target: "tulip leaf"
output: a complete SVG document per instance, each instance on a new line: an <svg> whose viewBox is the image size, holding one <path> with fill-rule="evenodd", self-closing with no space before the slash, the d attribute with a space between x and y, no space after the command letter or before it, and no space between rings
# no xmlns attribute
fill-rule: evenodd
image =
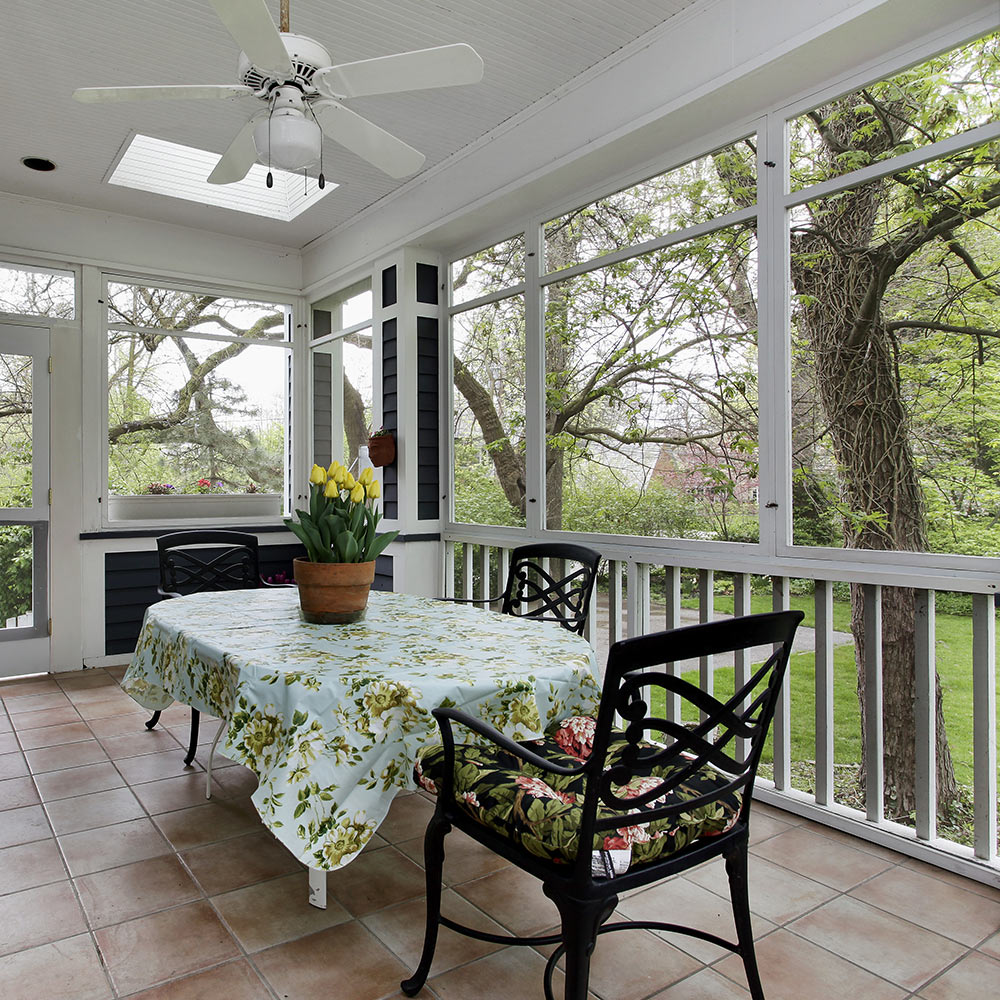
<svg viewBox="0 0 1000 1000"><path fill-rule="evenodd" d="M398 529L384 533L376 538L369 549L367 555L367 560L374 560L396 537L399 533Z"/></svg>
<svg viewBox="0 0 1000 1000"><path fill-rule="evenodd" d="M335 542L338 553L344 562L355 562L358 554L358 544L355 536L348 531L343 531L335 537Z"/></svg>

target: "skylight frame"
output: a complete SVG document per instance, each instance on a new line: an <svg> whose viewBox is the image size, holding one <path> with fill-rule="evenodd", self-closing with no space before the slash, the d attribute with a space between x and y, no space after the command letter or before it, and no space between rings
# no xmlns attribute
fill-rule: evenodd
<svg viewBox="0 0 1000 1000"><path fill-rule="evenodd" d="M273 188L266 185L267 166L256 162L243 180L228 185L210 185L206 179L219 161L219 153L161 139L133 131L108 170L104 181L109 184L289 223L323 199L340 185L328 180L322 190L314 178L304 179L302 174L272 168Z"/></svg>

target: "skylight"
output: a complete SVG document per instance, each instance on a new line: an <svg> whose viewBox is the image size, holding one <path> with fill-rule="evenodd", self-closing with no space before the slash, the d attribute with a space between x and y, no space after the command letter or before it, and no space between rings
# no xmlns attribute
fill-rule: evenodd
<svg viewBox="0 0 1000 1000"><path fill-rule="evenodd" d="M206 180L218 162L220 154L136 133L107 178L108 183L289 222L339 186L327 180L325 189L321 190L314 176L306 182L301 174L272 169L274 184L271 189L266 186L267 167L256 163L242 181L225 185L209 185Z"/></svg>

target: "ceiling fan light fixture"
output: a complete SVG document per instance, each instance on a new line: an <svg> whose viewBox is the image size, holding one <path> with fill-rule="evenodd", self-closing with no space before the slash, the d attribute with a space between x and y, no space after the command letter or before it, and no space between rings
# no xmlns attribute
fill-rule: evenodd
<svg viewBox="0 0 1000 1000"><path fill-rule="evenodd" d="M254 128L253 138L260 162L285 170L299 170L309 167L319 160L322 144L322 132L318 124L294 109L279 109L269 117L263 117Z"/></svg>

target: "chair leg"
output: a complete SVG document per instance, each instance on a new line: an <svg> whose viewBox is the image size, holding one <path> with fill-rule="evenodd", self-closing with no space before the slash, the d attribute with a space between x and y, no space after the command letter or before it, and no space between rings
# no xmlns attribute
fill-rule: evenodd
<svg viewBox="0 0 1000 1000"><path fill-rule="evenodd" d="M726 869L729 880L734 919L736 926L738 943L752 1000L765 1000L757 964L755 952L748 893L747 863L748 859L747 845L745 841L734 853L726 857Z"/></svg>
<svg viewBox="0 0 1000 1000"><path fill-rule="evenodd" d="M598 931L601 925L613 911L616 901L601 900L584 903L577 900L551 895L546 887L546 894L552 898L560 912L562 944L565 955L565 977L564 1000L587 1000L589 989L589 974L590 960L596 943Z"/></svg>
<svg viewBox="0 0 1000 1000"><path fill-rule="evenodd" d="M443 840L451 828L451 824L443 817L435 813L428 826L424 842L426 885L426 920L424 945L418 967L410 978L401 982L401 990L408 996L415 996L422 988L429 973L435 950L439 927L444 853Z"/></svg>
<svg viewBox="0 0 1000 1000"><path fill-rule="evenodd" d="M151 718L145 723L145 727L149 730L152 730L157 724L159 720L161 715L161 711L157 709L153 714Z"/></svg>
<svg viewBox="0 0 1000 1000"><path fill-rule="evenodd" d="M190 766L194 759L198 743L199 726L200 714L198 710L192 708L190 738L189 748L184 760L185 766Z"/></svg>

